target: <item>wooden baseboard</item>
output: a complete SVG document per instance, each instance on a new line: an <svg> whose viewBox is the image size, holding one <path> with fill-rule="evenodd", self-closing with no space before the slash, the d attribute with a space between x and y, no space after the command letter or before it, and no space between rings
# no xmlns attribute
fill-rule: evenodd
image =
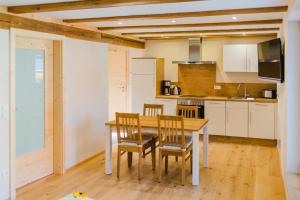
<svg viewBox="0 0 300 200"><path fill-rule="evenodd" d="M265 146L272 146L276 147L277 143L277 140L264 139L248 138L240 137L222 136L210 135L209 138L210 141L213 142L220 142L229 143L246 144L258 145Z"/></svg>
<svg viewBox="0 0 300 200"><path fill-rule="evenodd" d="M66 173L82 165L83 165L88 162L99 156L103 155L105 152L104 150L102 151L101 152L94 155L82 161L67 169L66 168Z"/></svg>

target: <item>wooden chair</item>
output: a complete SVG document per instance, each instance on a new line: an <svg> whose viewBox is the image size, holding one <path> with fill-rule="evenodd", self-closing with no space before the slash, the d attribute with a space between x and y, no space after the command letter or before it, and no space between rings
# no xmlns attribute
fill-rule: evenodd
<svg viewBox="0 0 300 200"><path fill-rule="evenodd" d="M177 105L176 110L176 115L179 116L183 116L185 118L198 118L198 106L191 106ZM177 163L178 161L178 157L176 155L175 159Z"/></svg>
<svg viewBox="0 0 300 200"><path fill-rule="evenodd" d="M158 115L163 115L163 110L164 108L162 104L144 104L143 113L144 116L151 116L156 117Z"/></svg>
<svg viewBox="0 0 300 200"><path fill-rule="evenodd" d="M164 107L162 104L144 104L143 111L143 115L146 116L156 117L158 115L163 115ZM150 136L151 135L157 142L158 137L158 135L156 132L154 136L153 133L141 133L144 135ZM151 154L151 151L147 152L144 149L143 154L143 158L145 158L150 152Z"/></svg>
<svg viewBox="0 0 300 200"><path fill-rule="evenodd" d="M198 118L198 106L191 106L177 105L176 110L177 116L183 116L185 118Z"/></svg>
<svg viewBox="0 0 300 200"><path fill-rule="evenodd" d="M179 116L158 116L158 122L159 144L159 181L161 181L162 175L162 166L163 158L165 158L165 172L167 175L168 169L168 156L182 156L182 185L186 184L185 183L185 173L186 161L190 158L191 169L192 171L192 138L185 136L184 129L184 124L183 117Z"/></svg>
<svg viewBox="0 0 300 200"><path fill-rule="evenodd" d="M143 136L141 132L139 114L127 113L116 113L116 122L118 138L118 147L117 170L117 177L120 178L120 166L121 156L127 152L128 156L128 167L130 168L132 165L132 154L135 152L139 154L138 165L138 179L142 178L141 177L141 164L142 152L146 149L151 148L152 160L152 169L155 170L155 140L151 137Z"/></svg>

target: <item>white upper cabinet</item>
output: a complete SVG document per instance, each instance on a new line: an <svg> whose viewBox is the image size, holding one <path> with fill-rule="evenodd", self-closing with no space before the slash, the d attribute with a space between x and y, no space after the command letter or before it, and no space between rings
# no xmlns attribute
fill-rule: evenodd
<svg viewBox="0 0 300 200"><path fill-rule="evenodd" d="M226 72L257 72L258 70L258 64L257 45L255 44L229 44L223 46L223 70Z"/></svg>
<svg viewBox="0 0 300 200"><path fill-rule="evenodd" d="M251 44L247 45L247 72L258 72L258 57L257 44Z"/></svg>
<svg viewBox="0 0 300 200"><path fill-rule="evenodd" d="M223 70L226 72L235 72L246 71L246 45L243 45L239 44L237 45L224 45L223 50Z"/></svg>

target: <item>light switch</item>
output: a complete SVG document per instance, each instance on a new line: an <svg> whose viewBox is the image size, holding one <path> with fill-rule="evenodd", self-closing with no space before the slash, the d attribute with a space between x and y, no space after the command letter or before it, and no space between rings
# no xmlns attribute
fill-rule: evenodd
<svg viewBox="0 0 300 200"><path fill-rule="evenodd" d="M6 105L2 106L1 105L1 110L0 117L3 118L7 118L8 116L8 106L4 106Z"/></svg>

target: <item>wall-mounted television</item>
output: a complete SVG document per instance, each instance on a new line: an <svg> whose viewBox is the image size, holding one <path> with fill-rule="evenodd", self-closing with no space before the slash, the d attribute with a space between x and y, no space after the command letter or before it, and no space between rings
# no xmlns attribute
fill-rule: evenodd
<svg viewBox="0 0 300 200"><path fill-rule="evenodd" d="M278 37L277 39L272 40L263 42L258 44L258 77L262 79L265 79L278 82L284 82L284 60L281 41Z"/></svg>

